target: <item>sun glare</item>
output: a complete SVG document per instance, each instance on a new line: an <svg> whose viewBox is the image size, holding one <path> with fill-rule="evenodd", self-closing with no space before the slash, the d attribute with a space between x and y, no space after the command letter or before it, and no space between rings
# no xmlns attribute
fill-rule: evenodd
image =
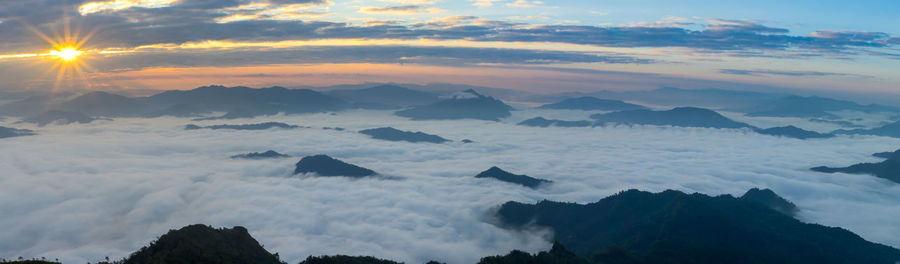
<svg viewBox="0 0 900 264"><path fill-rule="evenodd" d="M63 49L53 50L48 54L56 56L60 59L66 62L70 62L74 60L85 52L78 50L74 48L61 48Z"/></svg>

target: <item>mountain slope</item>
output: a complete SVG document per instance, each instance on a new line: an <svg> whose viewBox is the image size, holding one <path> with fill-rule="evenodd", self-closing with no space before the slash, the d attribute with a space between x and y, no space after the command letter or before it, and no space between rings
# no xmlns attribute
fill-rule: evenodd
<svg viewBox="0 0 900 264"><path fill-rule="evenodd" d="M498 211L498 218L504 226L514 228L530 228L531 224L552 229L555 238L581 257L588 257L604 249L615 247L631 252L642 261L653 263L874 263L893 264L900 259L900 250L867 241L844 229L804 223L762 204L726 195L713 197L700 194L687 194L676 191L653 193L628 190L590 204L580 204L543 201L536 204L506 203Z"/></svg>
<svg viewBox="0 0 900 264"><path fill-rule="evenodd" d="M731 128L753 128L750 125L729 119L714 111L702 108L688 107L680 107L665 111L638 110L614 112L605 114L595 114L590 117L603 124L611 123L622 124L655 125L667 125L683 127Z"/></svg>
<svg viewBox="0 0 900 264"><path fill-rule="evenodd" d="M501 101L492 97L482 95L473 90L467 90L456 94L451 97L429 105L419 106L396 112L395 115L409 118L413 120L444 120L467 119L474 119L498 121L502 118L510 117L512 108Z"/></svg>
<svg viewBox="0 0 900 264"><path fill-rule="evenodd" d="M640 110L644 110L648 108L640 105L628 103L623 101L615 100L600 99L595 97L585 96L582 97L566 99L556 103L548 104L538 107L542 109L555 109L578 110L588 110L611 111Z"/></svg>
<svg viewBox="0 0 900 264"><path fill-rule="evenodd" d="M238 264L248 263L257 264L282 264L277 256L269 253L248 233L247 229L240 227L217 229L203 225L190 225L177 230L172 230L162 236L156 241L134 253L124 261L124 264L188 263L203 264L227 264L231 263Z"/></svg>

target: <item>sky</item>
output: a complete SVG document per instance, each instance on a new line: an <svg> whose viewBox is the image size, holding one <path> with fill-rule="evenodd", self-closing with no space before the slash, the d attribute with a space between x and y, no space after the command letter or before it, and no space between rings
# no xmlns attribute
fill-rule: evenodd
<svg viewBox="0 0 900 264"><path fill-rule="evenodd" d="M680 88L769 89L773 87L804 91L856 94L899 94L900 34L897 1L719 1L703 0L681 1L572 0L550 1L510 0L204 0L44 0L24 1L6 0L0 4L0 91L116 91L132 93L174 89L188 89L208 84L299 87L371 82L427 83L434 82L456 83L548 93L575 91L651 89L673 85L668 81L678 77Z"/></svg>

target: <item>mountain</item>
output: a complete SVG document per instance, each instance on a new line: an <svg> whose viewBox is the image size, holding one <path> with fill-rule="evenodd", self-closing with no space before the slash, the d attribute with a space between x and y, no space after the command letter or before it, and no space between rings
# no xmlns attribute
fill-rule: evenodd
<svg viewBox="0 0 900 264"><path fill-rule="evenodd" d="M556 103L548 104L538 107L542 109L556 109L581 110L617 111L634 110L646 110L647 108L643 106L624 102L625 101L600 99L595 97L585 96L576 98L566 99Z"/></svg>
<svg viewBox="0 0 900 264"><path fill-rule="evenodd" d="M436 94L410 89L394 85L386 84L369 88L359 89L335 90L326 92L326 94L357 104L370 105L377 105L399 107L406 107L431 104L440 100L439 96Z"/></svg>
<svg viewBox="0 0 900 264"><path fill-rule="evenodd" d="M477 178L491 178L506 182L522 185L534 189L552 183L552 181L530 177L525 175L518 175L510 173L499 168L495 166L475 176Z"/></svg>
<svg viewBox="0 0 900 264"><path fill-rule="evenodd" d="M104 92L91 92L77 97L71 100L61 103L57 108L61 110L82 113L86 115L93 116L118 117L123 116L140 116L150 110L150 106L139 100L115 94Z"/></svg>
<svg viewBox="0 0 900 264"><path fill-rule="evenodd" d="M900 155L900 150L892 152L884 152L874 153L872 156L885 159L889 159L894 156L896 155Z"/></svg>
<svg viewBox="0 0 900 264"><path fill-rule="evenodd" d="M4 127L0 126L0 138L6 138L11 137L24 136L35 135L35 133L31 130L24 129L20 129Z"/></svg>
<svg viewBox="0 0 900 264"><path fill-rule="evenodd" d="M590 121L570 121L550 119L546 119L542 117L536 117L518 123L517 125L525 126L540 127L548 127L552 126L561 127L590 127L594 125L594 122Z"/></svg>
<svg viewBox="0 0 900 264"><path fill-rule="evenodd" d="M679 107L671 110L663 111L641 110L622 111L603 114L597 114L590 116L599 123L604 124L612 123L623 124L656 125L667 125L683 127L731 128L753 128L750 125L729 119L714 111L702 108L688 107Z"/></svg>
<svg viewBox="0 0 900 264"><path fill-rule="evenodd" d="M451 141L436 135L428 134L421 132L415 132L403 131L390 127L385 127L381 128L378 128L363 130L358 133L360 133L371 136L372 138L391 141L406 141L416 143L420 142L437 143L443 143Z"/></svg>
<svg viewBox="0 0 900 264"><path fill-rule="evenodd" d="M523 251L515 250L504 256L490 256L482 258L477 264L517 264L521 263L526 264L580 264L607 263L605 262L590 262L587 260L580 257L569 251L559 242L555 242L549 252L543 251L533 255ZM622 262L614 262L617 263L624 263Z"/></svg>
<svg viewBox="0 0 900 264"><path fill-rule="evenodd" d="M380 259L369 256L355 256L338 255L334 256L310 256L298 264L403 264L395 261Z"/></svg>
<svg viewBox="0 0 900 264"><path fill-rule="evenodd" d="M848 167L838 168L826 167L824 166L812 168L811 170L825 173L834 173L838 172L852 174L867 174L882 178L898 183L900 183L900 150L896 151L884 161L879 163L862 163L853 165ZM879 155L884 153L875 153Z"/></svg>
<svg viewBox="0 0 900 264"><path fill-rule="evenodd" d="M84 124L92 122L97 119L95 119L81 113L76 112L72 112L57 110L52 110L50 111L44 112L36 116L33 116L22 120L21 122L28 123L33 123L39 126L44 126L50 124L59 124L63 125L67 124L76 123Z"/></svg>
<svg viewBox="0 0 900 264"><path fill-rule="evenodd" d="M503 227L529 230L535 226L553 229L553 237L581 257L589 257L602 250L617 247L645 263L874 263L893 264L900 259L900 250L867 241L844 229L805 223L756 202L725 195L713 197L701 194L687 194L673 190L657 193L628 190L589 204L581 204L544 201L534 204L507 202L498 209L497 217Z"/></svg>
<svg viewBox="0 0 900 264"><path fill-rule="evenodd" d="M205 225L190 225L177 230L171 230L147 246L132 254L124 262L124 264L188 263L205 264L251 263L256 264L282 264L277 255L273 255L264 249L248 232L246 228L238 226L230 228L215 229Z"/></svg>
<svg viewBox="0 0 900 264"><path fill-rule="evenodd" d="M512 107L492 97L482 95L473 90L467 90L456 94L448 98L429 105L419 106L396 112L396 115L409 118L413 120L445 120L468 119L474 119L498 121L502 118L509 117L511 114Z"/></svg>
<svg viewBox="0 0 900 264"><path fill-rule="evenodd" d="M900 121L896 121L898 122L891 123L881 127L870 129L838 130L831 132L837 134L869 135L884 136L889 137L900 138Z"/></svg>
<svg viewBox="0 0 900 264"><path fill-rule="evenodd" d="M800 117L807 118L820 117L837 118L837 116L829 112L844 111L856 111L869 113L874 112L898 112L900 110L894 107L879 105L862 105L849 101L831 99L813 96L814 97L789 96L778 100L751 107L743 110L748 116L785 117Z"/></svg>
<svg viewBox="0 0 900 264"><path fill-rule="evenodd" d="M831 138L835 136L832 134L824 134L813 131L806 130L793 126L785 126L783 127L776 127L765 129L756 129L755 131L758 133L767 135L780 136L800 139L823 138Z"/></svg>
<svg viewBox="0 0 900 264"><path fill-rule="evenodd" d="M256 89L245 87L206 86L190 90L179 90L167 91L141 100L160 109L166 109L178 105L193 107L200 113L219 111L236 112L233 116L247 117L276 114L282 112L289 114L323 112L344 110L350 107L349 103L343 100L314 91L305 89L288 89L281 87L276 87Z"/></svg>
<svg viewBox="0 0 900 264"><path fill-rule="evenodd" d="M789 201L778 195L770 189L762 189L754 188L749 190L742 196L738 199L757 203L768 207L783 214L794 217L799 210L796 205Z"/></svg>
<svg viewBox="0 0 900 264"><path fill-rule="evenodd" d="M358 178L375 175L374 171L341 161L325 155L305 156L296 164L294 174L309 173L314 173L320 176L344 176Z"/></svg>
<svg viewBox="0 0 900 264"><path fill-rule="evenodd" d="M243 130L264 130L272 128L290 129L299 128L299 126L291 125L283 123L277 122L268 122L264 123L253 124L231 125L224 125L200 126L192 124L185 125L185 130L210 129L216 130L220 129Z"/></svg>
<svg viewBox="0 0 900 264"><path fill-rule="evenodd" d="M178 90L166 91L149 97L131 98L105 92L92 92L67 100L51 96L37 96L18 101L0 105L0 114L23 116L34 115L52 109L81 113L91 116L120 117L150 117L169 116L186 117L203 115L213 112L224 112L228 113L224 118L251 117L276 114L281 112L289 114L341 111L353 107L348 102L319 92L303 89L289 89L278 87L256 89L244 87L205 86L190 90Z"/></svg>
<svg viewBox="0 0 900 264"><path fill-rule="evenodd" d="M231 156L232 159L263 159L282 158L286 158L291 156L284 154L282 154L272 150L268 150L268 151L262 153L256 152Z"/></svg>

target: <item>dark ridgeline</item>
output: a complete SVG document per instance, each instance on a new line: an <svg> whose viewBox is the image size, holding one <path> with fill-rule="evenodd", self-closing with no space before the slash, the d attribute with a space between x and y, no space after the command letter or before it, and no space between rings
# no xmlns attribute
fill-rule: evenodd
<svg viewBox="0 0 900 264"><path fill-rule="evenodd" d="M530 177L525 175L518 175L510 173L499 168L495 166L475 176L477 178L491 178L499 180L505 182L517 184L525 186L534 189L552 183L552 181Z"/></svg>
<svg viewBox="0 0 900 264"><path fill-rule="evenodd" d="M185 125L185 130L210 129L217 130L221 129L236 130L265 130L273 128L290 129L299 128L299 126L291 125L283 123L277 122L268 122L264 123L253 124L231 125L224 125L202 126L191 124Z"/></svg>
<svg viewBox="0 0 900 264"><path fill-rule="evenodd" d="M796 205L780 196L770 189L766 189L752 188L739 198L739 199L764 205L783 214L794 217L799 211Z"/></svg>
<svg viewBox="0 0 900 264"><path fill-rule="evenodd" d="M618 100L613 100L601 99L589 96L566 99L559 102L540 106L539 109L551 109L574 110L586 110L609 111L643 110L648 109L645 107L640 105L628 103Z"/></svg>
<svg viewBox="0 0 900 264"><path fill-rule="evenodd" d="M34 131L25 129L19 129L0 126L0 138L16 137L20 136L24 136L35 135Z"/></svg>
<svg viewBox="0 0 900 264"><path fill-rule="evenodd" d="M165 116L192 117L217 112L226 112L227 114L217 118L232 118L251 117L281 113L291 114L339 111L353 107L346 101L311 90L276 87L256 89L244 87L206 86L190 90L167 91L148 97L131 98L104 92L91 92L69 100L58 100L48 96L38 96L11 103L0 105L0 114L23 116L33 116L50 109L81 113L88 116L119 117L152 117Z"/></svg>
<svg viewBox="0 0 900 264"><path fill-rule="evenodd" d="M314 91L305 89L289 89L281 87L276 87L256 89L245 87L206 86L191 90L183 91L168 91L142 99L147 103L159 109L163 109L178 105L194 105L207 112L222 111L229 112L221 118L235 118L277 114L281 112L288 114L324 112L345 110L351 106L346 101Z"/></svg>
<svg viewBox="0 0 900 264"><path fill-rule="evenodd" d="M124 116L139 116L152 109L151 107L141 100L105 92L91 92L62 103L52 109L75 112L81 113L90 116L119 117Z"/></svg>
<svg viewBox="0 0 900 264"><path fill-rule="evenodd" d="M443 120L474 119L496 121L511 116L510 112L513 108L499 100L492 97L482 95L473 90L468 90L455 94L451 97L428 105L418 106L408 109L396 112L396 115L409 118L413 120Z"/></svg>
<svg viewBox="0 0 900 264"><path fill-rule="evenodd" d="M359 132L359 133L371 136L372 138L391 141L404 141L416 143L420 142L437 143L443 143L451 141L439 136L420 132L403 131L390 127L383 127L381 128L367 129Z"/></svg>
<svg viewBox="0 0 900 264"><path fill-rule="evenodd" d="M319 176L324 176L328 177L335 176L343 176L355 178L360 178L368 176L372 176L376 174L374 171L335 159L326 155L304 156L296 165L294 174L310 173L314 173Z"/></svg>
<svg viewBox="0 0 900 264"><path fill-rule="evenodd" d="M657 125L663 126L666 125L682 127L726 128L754 128L748 124L734 121L714 111L706 109L693 107L679 107L665 111L638 110L614 112L610 113L592 115L591 118L596 120L598 124Z"/></svg>
<svg viewBox="0 0 900 264"><path fill-rule="evenodd" d="M231 156L232 159L265 159L286 158L291 156L284 154L271 150L262 153L255 152Z"/></svg>
<svg viewBox="0 0 900 264"><path fill-rule="evenodd" d="M857 111L869 113L876 112L898 112L900 109L893 107L873 104L869 105L862 105L849 101L831 99L813 96L813 97L789 96L784 98L746 109L745 110L747 116L787 117L794 117L813 118L817 117L832 118L839 118L829 112L842 111Z"/></svg>
<svg viewBox="0 0 900 264"><path fill-rule="evenodd" d="M893 264L900 259L900 250L867 241L844 229L804 223L758 202L754 194L742 199L726 195L713 197L701 194L687 194L677 191L654 193L628 190L590 204L580 204L543 201L536 204L506 203L498 211L498 219L503 227L528 230L533 225L552 229L555 238L579 256L589 258L604 250L623 252L644 263L874 263Z"/></svg>
<svg viewBox="0 0 900 264"><path fill-rule="evenodd" d="M384 108L388 109L431 104L440 100L439 95L406 88L394 85L387 84L363 89L348 89L328 91L326 94L332 96L348 101L364 108Z"/></svg>
<svg viewBox="0 0 900 264"><path fill-rule="evenodd" d="M766 135L780 136L801 139L826 138L831 138L835 136L832 134L825 134L812 131L805 130L794 126L786 126L782 127L776 127L765 129L756 129L755 132Z"/></svg>
<svg viewBox="0 0 900 264"><path fill-rule="evenodd" d="M97 120L81 113L57 110L51 110L41 113L41 114L24 119L20 122L27 123L31 123L35 124L39 126L45 126L49 124L58 124L62 125L74 123L84 124L92 122Z"/></svg>
<svg viewBox="0 0 900 264"><path fill-rule="evenodd" d="M522 126L543 127L548 127L552 126L559 127L590 127L594 126L594 121L570 121L562 120L546 119L542 117L536 117L521 122L517 124Z"/></svg>
<svg viewBox="0 0 900 264"><path fill-rule="evenodd" d="M900 155L900 150L892 152L883 152L875 153L871 156L885 159L888 159L896 155Z"/></svg>
<svg viewBox="0 0 900 264"><path fill-rule="evenodd" d="M123 263L130 264L186 263L203 264L244 264L248 263L261 264L282 264L277 254L272 254L265 250L248 232L246 228L238 226L230 228L215 229L205 225L190 225L177 230L171 230L149 245L130 255Z"/></svg>
<svg viewBox="0 0 900 264"><path fill-rule="evenodd" d="M838 134L861 135L867 135L884 136L889 137L900 138L900 121L888 124L881 127L869 129L837 130L831 133Z"/></svg>
<svg viewBox="0 0 900 264"><path fill-rule="evenodd" d="M900 183L900 150L894 152L876 153L872 156L885 157L888 159L878 163L861 163L846 167L840 167L836 168L823 166L811 168L814 171L826 173L838 173L836 172L852 174L867 174L892 181L896 183Z"/></svg>
<svg viewBox="0 0 900 264"><path fill-rule="evenodd" d="M403 263L388 260L381 259L369 256L355 256L337 255L335 256L310 256L298 264L401 264Z"/></svg>

